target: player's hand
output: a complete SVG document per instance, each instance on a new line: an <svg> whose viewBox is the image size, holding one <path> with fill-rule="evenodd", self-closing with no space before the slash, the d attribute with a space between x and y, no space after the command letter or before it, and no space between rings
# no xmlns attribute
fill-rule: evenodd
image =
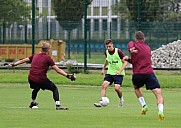
<svg viewBox="0 0 181 128"><path fill-rule="evenodd" d="M128 61L129 57L128 56L124 56L123 59L124 61Z"/></svg>
<svg viewBox="0 0 181 128"><path fill-rule="evenodd" d="M118 71L117 70L116 75L120 75L120 71Z"/></svg>
<svg viewBox="0 0 181 128"><path fill-rule="evenodd" d="M9 64L8 63L4 63L3 66L8 66Z"/></svg>
<svg viewBox="0 0 181 128"><path fill-rule="evenodd" d="M101 70L101 75L104 75L104 69Z"/></svg>
<svg viewBox="0 0 181 128"><path fill-rule="evenodd" d="M67 74L66 78L67 77L69 79L71 79L71 81L75 81L76 80L76 76L73 75L75 74Z"/></svg>
<svg viewBox="0 0 181 128"><path fill-rule="evenodd" d="M16 66L14 63L5 63L2 65L7 66L14 66L12 67Z"/></svg>
<svg viewBox="0 0 181 128"><path fill-rule="evenodd" d="M135 47L133 47L129 49L130 53L138 53L138 49L137 51Z"/></svg>
<svg viewBox="0 0 181 128"><path fill-rule="evenodd" d="M13 66L11 67L17 66L13 63L10 63L9 66Z"/></svg>

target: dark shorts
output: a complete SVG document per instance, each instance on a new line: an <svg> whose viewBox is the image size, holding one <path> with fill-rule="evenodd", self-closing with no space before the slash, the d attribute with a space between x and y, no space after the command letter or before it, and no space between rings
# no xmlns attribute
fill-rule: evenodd
<svg viewBox="0 0 181 128"><path fill-rule="evenodd" d="M133 74L132 77L132 81L135 87L135 88L139 88L145 85L146 85L146 89L149 90L150 89L151 90L156 88L160 88L160 85L155 75L156 74Z"/></svg>
<svg viewBox="0 0 181 128"><path fill-rule="evenodd" d="M106 74L104 78L104 81L109 81L110 82L110 86L114 81L114 84L118 84L121 85L123 80L123 77L125 76L121 75L114 75Z"/></svg>
<svg viewBox="0 0 181 128"><path fill-rule="evenodd" d="M30 86L31 89L38 89L39 88L43 90L54 90L56 87L54 83L48 79L46 79L48 80L44 82L40 84L41 83L37 83L29 79L28 79Z"/></svg>

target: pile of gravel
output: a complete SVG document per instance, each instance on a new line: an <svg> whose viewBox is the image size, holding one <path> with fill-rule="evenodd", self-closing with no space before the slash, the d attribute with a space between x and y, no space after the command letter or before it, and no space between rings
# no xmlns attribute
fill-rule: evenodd
<svg viewBox="0 0 181 128"><path fill-rule="evenodd" d="M164 45L161 47L153 51L152 52L152 59L153 67L156 68L181 68L181 40L176 40L178 41L175 41L166 45Z"/></svg>

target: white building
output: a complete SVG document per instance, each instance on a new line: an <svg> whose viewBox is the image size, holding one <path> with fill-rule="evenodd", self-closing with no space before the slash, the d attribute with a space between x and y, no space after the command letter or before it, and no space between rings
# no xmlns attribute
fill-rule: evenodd
<svg viewBox="0 0 181 128"><path fill-rule="evenodd" d="M114 15L111 8L112 5L119 1L120 0L93 0L93 2L88 6L87 15L87 19L88 26L90 26L91 37L94 38L95 35L96 37L101 39L105 37L102 36L106 35L107 39L109 37L110 39L112 31L113 33L114 31L117 37L115 38L120 38L120 19L118 15ZM60 27L58 23L55 19L55 15L54 17L52 14L51 0L36 0L36 5L39 9L39 12L40 14L44 12L45 11L47 11L47 18L41 18L39 19L38 28L39 38L44 38L43 36L45 35L44 32L47 32L43 29L48 26L47 30L49 38L50 36L50 27L52 27L56 29L55 35L56 34L55 38L59 38L60 32ZM76 34L78 30L73 30L73 37L77 38L76 37L77 34ZM83 38L84 21L82 18L82 36ZM64 32L64 36L65 40L67 38L67 34L65 30ZM56 26L53 26L49 23L53 21L54 22L56 23L52 24ZM32 0L25 0L29 3L31 3ZM46 21L47 23L47 25L43 24L42 23Z"/></svg>
<svg viewBox="0 0 181 128"><path fill-rule="evenodd" d="M95 31L99 31L99 37L102 38L103 32L106 31L108 36L110 37L111 30L112 31L116 31L117 33L117 38L119 38L120 34L120 20L118 16L119 15L114 15L111 8L112 5L115 4L116 0L93 0L92 4L88 7L88 14L87 19L88 17L88 22L90 22L91 32L93 33Z"/></svg>

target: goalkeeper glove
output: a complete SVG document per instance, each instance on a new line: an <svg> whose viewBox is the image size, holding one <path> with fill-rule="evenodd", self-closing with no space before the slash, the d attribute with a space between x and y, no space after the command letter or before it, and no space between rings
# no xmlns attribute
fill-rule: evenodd
<svg viewBox="0 0 181 128"><path fill-rule="evenodd" d="M9 63L7 63L2 64L5 66L14 66L12 67L17 66L13 63L7 64Z"/></svg>
<svg viewBox="0 0 181 128"><path fill-rule="evenodd" d="M10 65L7 63L2 64L5 66Z"/></svg>
<svg viewBox="0 0 181 128"><path fill-rule="evenodd" d="M76 80L76 76L75 76L72 74L67 74L66 78L67 77L69 79L71 79L71 81L75 81Z"/></svg>

